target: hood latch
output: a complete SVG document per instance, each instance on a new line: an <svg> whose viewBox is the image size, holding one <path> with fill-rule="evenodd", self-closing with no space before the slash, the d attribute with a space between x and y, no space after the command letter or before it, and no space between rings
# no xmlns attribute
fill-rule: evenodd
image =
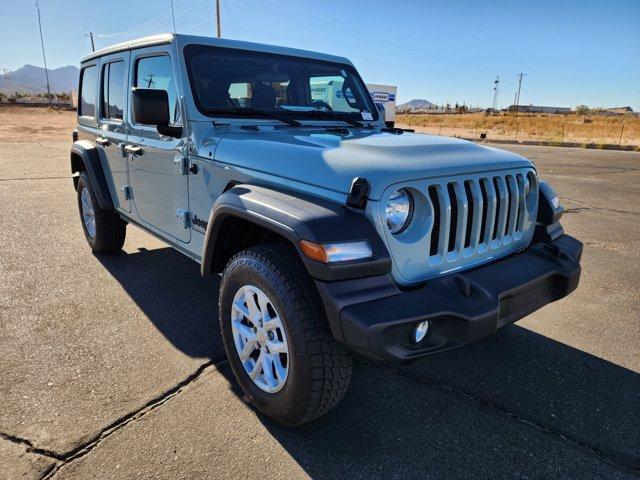
<svg viewBox="0 0 640 480"><path fill-rule="evenodd" d="M368 181L362 177L356 177L352 182L350 192L347 198L346 204L349 207L357 209L364 210L366 206L370 189L370 185Z"/></svg>

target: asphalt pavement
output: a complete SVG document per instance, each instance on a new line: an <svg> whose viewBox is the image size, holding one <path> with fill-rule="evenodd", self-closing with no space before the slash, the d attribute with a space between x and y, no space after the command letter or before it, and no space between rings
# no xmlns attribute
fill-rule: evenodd
<svg viewBox="0 0 640 480"><path fill-rule="evenodd" d="M551 147L499 146L534 159L542 178L552 182L567 209L563 222L566 231L585 243L582 281L576 293L537 312L478 344L396 368L357 363L349 393L336 409L318 421L298 429L284 429L257 415L244 401L231 376L219 336L216 311L218 280L200 278L198 265L139 230L129 226L123 252L112 256L94 256L84 241L69 172L69 142L0 142L0 437L0 478L400 478L640 478L640 153Z"/></svg>

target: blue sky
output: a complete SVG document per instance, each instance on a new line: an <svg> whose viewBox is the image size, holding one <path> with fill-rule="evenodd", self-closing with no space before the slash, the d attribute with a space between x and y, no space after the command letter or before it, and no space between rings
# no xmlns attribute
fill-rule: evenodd
<svg viewBox="0 0 640 480"><path fill-rule="evenodd" d="M490 107L492 100L492 83L497 74L502 79L498 103L503 106L513 102L518 72L525 72L521 104L572 106L582 103L592 106L630 105L640 111L640 0L601 1L587 0L473 1L365 0L221 0L223 37L316 50L348 57L354 62L367 82L397 85L400 102L415 98L424 98L437 103L457 102ZM76 63L90 48L87 31L106 36L96 38L97 48L131 38L172 30L169 0L40 0L48 64L50 68ZM42 65L34 2L0 0L0 29L3 33L0 51L0 68L15 69L27 63ZM174 0L177 30L184 33L215 35L214 0Z"/></svg>

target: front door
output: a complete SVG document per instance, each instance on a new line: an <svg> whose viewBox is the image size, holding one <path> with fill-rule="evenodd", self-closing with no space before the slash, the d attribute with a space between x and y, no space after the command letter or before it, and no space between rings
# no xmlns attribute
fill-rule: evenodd
<svg viewBox="0 0 640 480"><path fill-rule="evenodd" d="M99 90L97 97L97 109L98 127L95 140L97 148L102 149L109 165L111 176L107 176L112 183L111 188L117 196L118 206L126 212L131 212L127 158L123 154L123 148L127 138L126 126L127 98L126 94L128 81L129 55L128 51L101 58Z"/></svg>
<svg viewBox="0 0 640 480"><path fill-rule="evenodd" d="M132 197L137 215L142 223L184 242L190 242L190 230L188 214L188 177L183 158L184 140L160 135L155 127L136 124L134 119L130 117L126 151L129 165L129 176L132 189ZM177 92L171 57L157 46L146 49L134 50L131 57L131 83L132 87L163 89L167 91L170 105L170 125L179 125L183 122L179 112Z"/></svg>

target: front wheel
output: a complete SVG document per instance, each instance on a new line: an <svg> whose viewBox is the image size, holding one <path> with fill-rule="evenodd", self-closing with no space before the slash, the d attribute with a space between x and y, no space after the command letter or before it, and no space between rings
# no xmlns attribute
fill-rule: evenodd
<svg viewBox="0 0 640 480"><path fill-rule="evenodd" d="M250 248L234 256L226 266L220 288L219 315L224 344L231 367L241 387L253 405L261 412L281 424L291 426L307 423L329 411L342 399L349 385L352 367L352 358L348 349L334 340L330 332L316 288L295 252L287 245L269 244Z"/></svg>

